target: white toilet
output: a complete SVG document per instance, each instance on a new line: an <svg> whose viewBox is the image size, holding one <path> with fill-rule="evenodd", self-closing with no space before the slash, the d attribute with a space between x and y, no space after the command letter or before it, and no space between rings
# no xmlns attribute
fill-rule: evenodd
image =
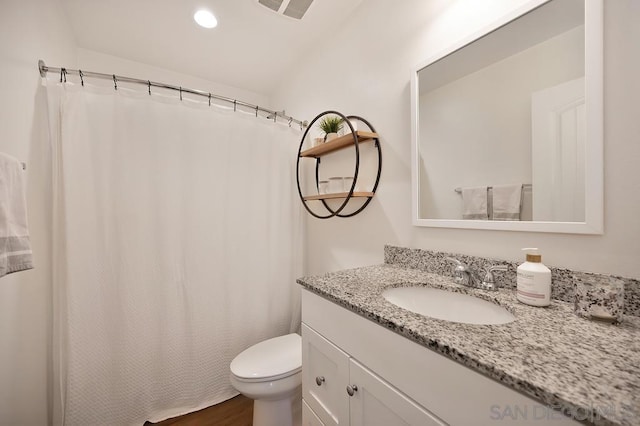
<svg viewBox="0 0 640 426"><path fill-rule="evenodd" d="M297 334L293 333L260 342L248 348L235 357L230 365L230 380L235 389L249 398L254 399L253 416L253 426L295 426L300 423L301 402L302 350L301 337Z"/></svg>

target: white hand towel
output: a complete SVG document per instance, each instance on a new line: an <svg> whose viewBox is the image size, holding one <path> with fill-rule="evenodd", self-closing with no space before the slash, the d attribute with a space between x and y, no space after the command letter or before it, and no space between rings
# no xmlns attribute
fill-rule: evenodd
<svg viewBox="0 0 640 426"><path fill-rule="evenodd" d="M472 220L488 220L487 197L487 186L482 187L474 187L462 188L463 208L463 219Z"/></svg>
<svg viewBox="0 0 640 426"><path fill-rule="evenodd" d="M520 221L522 198L522 184L514 184L512 185L497 185L493 186L492 205L493 211L492 220Z"/></svg>
<svg viewBox="0 0 640 426"><path fill-rule="evenodd" d="M33 268L32 254L27 224L27 214L24 187L24 174L21 163L13 157L0 153L0 277L11 273Z"/></svg>

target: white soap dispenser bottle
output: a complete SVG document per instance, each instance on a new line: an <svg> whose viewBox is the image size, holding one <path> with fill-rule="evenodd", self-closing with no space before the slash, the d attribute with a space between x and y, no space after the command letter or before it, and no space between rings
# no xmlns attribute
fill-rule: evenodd
<svg viewBox="0 0 640 426"><path fill-rule="evenodd" d="M551 289L551 273L550 269L541 263L541 255L537 253L538 248L523 248L522 250L527 252L525 262L518 266L517 271L517 299L523 303L534 306L546 306L550 305Z"/></svg>

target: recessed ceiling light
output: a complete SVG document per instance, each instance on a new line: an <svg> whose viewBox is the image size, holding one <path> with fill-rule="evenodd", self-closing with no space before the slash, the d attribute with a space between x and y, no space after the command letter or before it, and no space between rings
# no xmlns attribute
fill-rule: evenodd
<svg viewBox="0 0 640 426"><path fill-rule="evenodd" d="M216 17L210 12L206 10L198 10L194 15L194 20L201 26L205 28L212 28L216 27L218 23Z"/></svg>

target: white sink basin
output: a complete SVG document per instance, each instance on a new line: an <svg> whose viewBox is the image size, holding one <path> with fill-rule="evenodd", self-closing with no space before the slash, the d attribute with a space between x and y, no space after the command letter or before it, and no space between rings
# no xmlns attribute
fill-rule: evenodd
<svg viewBox="0 0 640 426"><path fill-rule="evenodd" d="M494 303L472 296L429 287L415 286L417 287L401 287L388 289L383 292L383 297L391 303L408 310L422 315L438 319L461 323L491 325L511 323L515 318L509 311Z"/></svg>

